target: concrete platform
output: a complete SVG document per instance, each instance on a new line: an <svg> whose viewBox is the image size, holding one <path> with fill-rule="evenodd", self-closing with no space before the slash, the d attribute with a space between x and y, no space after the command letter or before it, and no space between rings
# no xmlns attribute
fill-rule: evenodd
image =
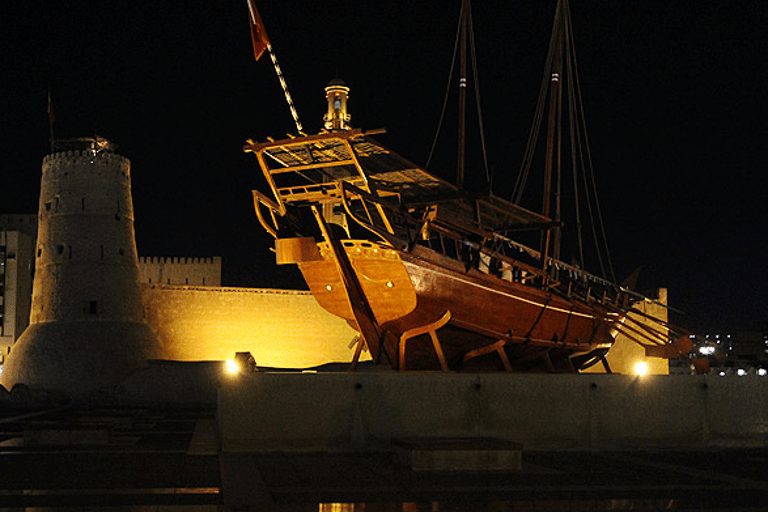
<svg viewBox="0 0 768 512"><path fill-rule="evenodd" d="M429 438L413 439L396 439L392 441L395 453L395 460L398 465L409 468L415 471L519 471L522 467L522 444L499 439L485 438Z"/></svg>
<svg viewBox="0 0 768 512"><path fill-rule="evenodd" d="M365 512L498 512L578 510L764 510L768 488L765 396L767 379L711 376L639 379L616 376L519 376L499 375L262 373L215 380L206 365L183 365L200 374L196 382L179 379L181 369L159 367L147 374L159 383L175 382L196 392L185 397L170 387L137 405L140 394L130 386L101 403L74 403L59 407L29 406L14 410L14 401L0 402L0 512L26 507L71 510L136 510L222 512L249 510L285 512L324 511ZM480 462L482 450L473 451L471 440L496 439L501 453L524 440L519 466ZM446 451L442 465L426 470L396 462L397 445L404 440L411 450ZM201 405L220 382L219 408ZM445 463L456 450L464 458L460 469ZM442 442L458 438L463 446Z"/></svg>
<svg viewBox="0 0 768 512"><path fill-rule="evenodd" d="M372 450L392 450L392 439L427 438L493 438L522 443L528 449L542 450L579 449L621 450L626 449L690 449L768 447L768 378L755 375L723 377L712 375L686 376L649 376L557 374L522 375L491 373L479 374L449 373L254 373L221 380L218 417L224 452L305 452Z"/></svg>

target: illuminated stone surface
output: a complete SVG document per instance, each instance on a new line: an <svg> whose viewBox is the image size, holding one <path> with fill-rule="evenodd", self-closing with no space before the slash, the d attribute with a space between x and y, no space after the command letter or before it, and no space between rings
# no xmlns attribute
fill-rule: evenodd
<svg viewBox="0 0 768 512"><path fill-rule="evenodd" d="M119 382L157 353L157 340L145 322L139 285L130 179L130 164L127 159L103 149L53 153L44 158L39 209L39 224L30 326L18 340L5 366L0 382L7 388L20 381L33 388L56 390L70 394L83 392Z"/></svg>
<svg viewBox="0 0 768 512"><path fill-rule="evenodd" d="M354 352L353 342L357 334L344 320L325 311L308 291L213 287L203 287L143 284L142 291L147 321L160 340L161 358L180 361L223 360L231 359L237 351L250 351L259 366L297 368L317 366L329 362L351 362ZM370 359L370 355L365 351L360 360Z"/></svg>

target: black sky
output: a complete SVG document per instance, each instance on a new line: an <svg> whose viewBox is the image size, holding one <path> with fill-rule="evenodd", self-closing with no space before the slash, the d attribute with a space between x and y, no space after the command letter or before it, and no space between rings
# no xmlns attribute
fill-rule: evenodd
<svg viewBox="0 0 768 512"><path fill-rule="evenodd" d="M0 155L0 213L36 212L41 160L48 150L47 94L51 90L59 138L98 134L119 144L121 153L131 159L138 251L143 256L224 256L224 284L236 286L302 286L295 269L274 267L269 238L263 234L252 211L250 189L261 185L253 157L241 153L245 138L281 137L295 130L269 59L253 60L245 1L65 2L30 0L0 6L0 118L3 128ZM671 305L687 312L676 320L693 329L739 330L768 320L766 208L765 167L768 61L768 5L764 2L570 0L591 146L614 264L619 278L642 266L639 289L668 286ZM381 141L419 164L426 160L440 113L453 47L460 0L421 2L376 1L272 2L256 1L307 132L320 130L326 82L338 75L352 88L350 103L353 126L388 129ZM500 196L508 192L519 167L538 92L555 1L474 1L474 24L489 157ZM437 171L450 178L454 170Z"/></svg>

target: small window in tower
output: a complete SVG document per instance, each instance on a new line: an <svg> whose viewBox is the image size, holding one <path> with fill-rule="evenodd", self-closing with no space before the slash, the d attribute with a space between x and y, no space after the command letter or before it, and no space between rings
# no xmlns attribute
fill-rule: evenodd
<svg viewBox="0 0 768 512"><path fill-rule="evenodd" d="M57 248L57 253L61 255L62 254L63 254L65 250L65 246L63 244L59 244Z"/></svg>
<svg viewBox="0 0 768 512"><path fill-rule="evenodd" d="M185 278L185 284L187 284L188 286L189 282L189 278Z"/></svg>
<svg viewBox="0 0 768 512"><path fill-rule="evenodd" d="M45 209L46 211L50 211L52 205L50 201L49 201L45 203Z"/></svg>
<svg viewBox="0 0 768 512"><path fill-rule="evenodd" d="M171 284L171 281L169 277L167 280L167 284Z"/></svg>
<svg viewBox="0 0 768 512"><path fill-rule="evenodd" d="M94 300L88 301L83 301L83 313L93 315L98 315L98 301Z"/></svg>
<svg viewBox="0 0 768 512"><path fill-rule="evenodd" d="M37 255L37 257L41 257L42 253L42 248L38 248Z"/></svg>
<svg viewBox="0 0 768 512"><path fill-rule="evenodd" d="M9 252L6 257L8 260L12 260L16 258L16 256L14 252Z"/></svg>
<svg viewBox="0 0 768 512"><path fill-rule="evenodd" d="M125 255L125 252L123 248L120 248L118 252L120 253L118 254L122 256Z"/></svg>
<svg viewBox="0 0 768 512"><path fill-rule="evenodd" d="M337 110L341 110L341 99L338 97L336 97L334 101L334 109Z"/></svg>

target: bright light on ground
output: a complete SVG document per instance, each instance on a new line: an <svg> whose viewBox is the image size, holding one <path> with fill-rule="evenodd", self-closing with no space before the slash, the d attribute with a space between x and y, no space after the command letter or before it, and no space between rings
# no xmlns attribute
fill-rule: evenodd
<svg viewBox="0 0 768 512"><path fill-rule="evenodd" d="M233 360L227 360L226 363L226 367L228 372L231 373L237 373L239 370L239 365Z"/></svg>
<svg viewBox="0 0 768 512"><path fill-rule="evenodd" d="M647 374L648 370L648 366L646 362L640 361L635 364L634 369L635 373L640 376Z"/></svg>

